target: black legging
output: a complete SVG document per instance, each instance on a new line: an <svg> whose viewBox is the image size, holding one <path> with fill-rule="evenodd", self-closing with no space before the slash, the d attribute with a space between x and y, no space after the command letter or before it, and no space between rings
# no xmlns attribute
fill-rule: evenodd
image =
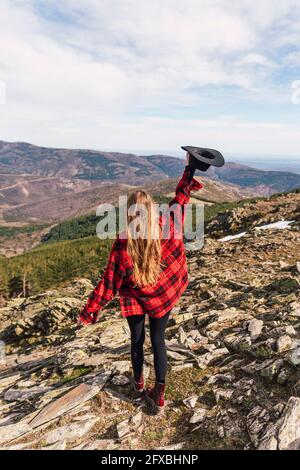
<svg viewBox="0 0 300 470"><path fill-rule="evenodd" d="M164 384L167 371L167 356L165 342L165 331L168 321L170 312L167 312L163 317L159 318L149 317L150 335L154 357L154 365L156 381ZM142 373L144 358L143 349L143 345L145 338L145 315L132 315L134 316L127 317L127 319L131 333L131 357L135 380L139 379Z"/></svg>

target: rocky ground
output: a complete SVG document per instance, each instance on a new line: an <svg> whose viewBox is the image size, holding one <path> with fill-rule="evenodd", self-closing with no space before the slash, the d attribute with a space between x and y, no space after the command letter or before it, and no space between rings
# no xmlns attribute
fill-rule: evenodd
<svg viewBox="0 0 300 470"><path fill-rule="evenodd" d="M300 234L299 194L278 199L277 204L261 208L260 215L251 220L252 208L247 206L243 216L230 212L221 220L216 219L208 229L215 238L207 237L203 250L188 252L190 283L178 306L174 308L167 332L169 366L166 409L163 416L153 416L132 389L130 383L130 362L128 329L125 321L121 318L115 300L106 308L98 324L78 330L74 322L77 312L92 287L88 280L81 279L64 288L26 299L16 299L0 310L1 339L5 342L6 356L2 361L0 376L0 447L7 449L295 449L300 449ZM282 219L282 207L286 207L285 217L295 221L288 229L255 230L255 226ZM146 344L146 372L149 384L153 379L151 348L148 338ZM217 238L230 232L244 230L248 233L241 238L222 242Z"/></svg>

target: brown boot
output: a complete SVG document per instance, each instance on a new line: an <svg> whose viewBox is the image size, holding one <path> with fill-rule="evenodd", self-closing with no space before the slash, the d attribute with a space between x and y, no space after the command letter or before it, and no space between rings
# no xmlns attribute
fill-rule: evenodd
<svg viewBox="0 0 300 470"><path fill-rule="evenodd" d="M154 387L149 389L146 389L145 394L145 398L147 402L155 413L161 413L164 409L164 402L165 384L163 383L156 382Z"/></svg>

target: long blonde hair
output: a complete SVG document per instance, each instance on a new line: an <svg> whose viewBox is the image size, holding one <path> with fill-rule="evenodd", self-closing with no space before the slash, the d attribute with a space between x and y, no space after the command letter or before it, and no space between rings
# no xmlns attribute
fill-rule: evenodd
<svg viewBox="0 0 300 470"><path fill-rule="evenodd" d="M144 191L136 191L128 197L127 208L127 251L131 257L133 264L133 276L135 283L139 286L146 286L155 284L157 282L161 272L161 237L157 211L155 209L154 203L150 195Z"/></svg>

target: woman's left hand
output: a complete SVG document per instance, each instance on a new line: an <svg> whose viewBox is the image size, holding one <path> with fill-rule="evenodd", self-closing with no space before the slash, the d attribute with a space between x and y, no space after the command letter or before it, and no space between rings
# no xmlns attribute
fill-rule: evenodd
<svg viewBox="0 0 300 470"><path fill-rule="evenodd" d="M85 325L81 318L80 319L80 315L78 315L77 320L77 326L80 327L84 327Z"/></svg>

